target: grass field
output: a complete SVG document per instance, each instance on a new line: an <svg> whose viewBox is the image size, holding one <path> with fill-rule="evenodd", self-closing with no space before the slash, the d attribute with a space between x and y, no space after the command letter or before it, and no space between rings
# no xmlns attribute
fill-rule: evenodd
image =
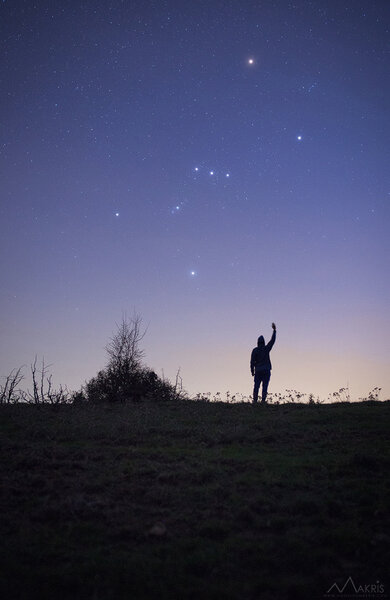
<svg viewBox="0 0 390 600"><path fill-rule="evenodd" d="M353 404L256 406L184 401L166 404L146 403L113 406L71 405L28 405L0 406L1 472L0 551L0 597L8 600L15 598L116 600L153 599L322 599L334 581L341 586L351 576L357 585L381 583L390 597L386 579L389 564L388 475L390 461L387 440L389 428L390 403L366 402ZM370 597L386 597L377 593Z"/></svg>

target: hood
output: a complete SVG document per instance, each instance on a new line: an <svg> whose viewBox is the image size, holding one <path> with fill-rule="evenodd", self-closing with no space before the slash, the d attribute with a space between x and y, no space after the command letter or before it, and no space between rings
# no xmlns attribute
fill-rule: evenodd
<svg viewBox="0 0 390 600"><path fill-rule="evenodd" d="M259 347L264 347L265 345L265 341L263 336L262 335L258 338L257 345Z"/></svg>

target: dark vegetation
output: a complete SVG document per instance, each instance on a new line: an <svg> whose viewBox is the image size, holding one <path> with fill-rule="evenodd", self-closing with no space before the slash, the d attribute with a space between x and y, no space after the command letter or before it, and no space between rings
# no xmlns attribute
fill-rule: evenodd
<svg viewBox="0 0 390 600"><path fill-rule="evenodd" d="M295 402L298 392L290 391L287 397L274 398L274 404L254 406L247 402L209 402L208 396L189 401L183 391L179 374L174 385L143 366L139 343L143 335L138 316L130 321L123 320L107 347L108 365L74 395L62 388L54 390L44 362L39 370L35 361L32 366L32 392L19 392L22 373L16 370L4 381L0 411L0 475L1 479L0 520L0 598L121 600L126 599L246 599L321 599L335 581L342 586L350 575L357 585L385 584L389 561L388 473L389 469L388 437L390 402L377 402L378 387L366 402L322 404L309 397L307 404Z"/></svg>
<svg viewBox="0 0 390 600"><path fill-rule="evenodd" d="M123 317L117 327L116 331L106 347L108 361L106 367L99 371L97 375L85 383L81 390L72 393L65 387L54 388L52 382L52 376L49 371L50 367L43 359L39 368L36 357L30 368L31 374L32 389L25 390L20 387L24 378L23 367L15 368L8 376L3 378L4 382L0 384L0 404L30 403L35 404L56 404L89 402L94 404L105 403L117 403L152 399L157 401L178 400L187 397L182 388L182 382L179 370L176 376L175 384L157 374L143 364L143 352L140 348L140 343L147 331L142 329L142 320L139 315L135 315L130 319Z"/></svg>
<svg viewBox="0 0 390 600"><path fill-rule="evenodd" d="M159 403L146 401L121 404L25 405L2 405L0 412L1 459L0 564L0 598L189 599L321 598L335 580L341 584L350 576L360 583L383 582L389 565L388 481L389 459L387 442L390 402L356 404L253 406L249 403L233 404L184 401Z"/></svg>

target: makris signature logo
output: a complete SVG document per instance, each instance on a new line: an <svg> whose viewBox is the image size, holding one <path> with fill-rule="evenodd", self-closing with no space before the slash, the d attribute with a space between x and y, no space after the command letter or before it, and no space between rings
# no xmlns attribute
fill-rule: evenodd
<svg viewBox="0 0 390 600"><path fill-rule="evenodd" d="M337 597L343 595L344 597L365 598L386 598L385 589L384 584L378 581L376 583L356 585L350 576L343 585L339 586L335 581L330 587L324 595L326 597Z"/></svg>

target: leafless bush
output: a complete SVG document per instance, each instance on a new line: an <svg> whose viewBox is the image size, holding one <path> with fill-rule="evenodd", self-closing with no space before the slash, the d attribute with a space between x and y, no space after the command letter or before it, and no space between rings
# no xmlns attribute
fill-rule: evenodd
<svg viewBox="0 0 390 600"><path fill-rule="evenodd" d="M84 398L93 403L110 402L124 402L130 400L137 401L150 398L161 401L183 398L185 394L179 368L174 385L163 376L159 378L156 373L142 364L144 354L139 345L146 332L142 327L142 320L140 316L135 314L130 320L123 316L121 323L117 324L117 329L106 348L109 360L107 366L103 369L93 378L86 383L83 390Z"/></svg>
<svg viewBox="0 0 390 600"><path fill-rule="evenodd" d="M58 389L54 389L52 383L52 374L49 374L49 369L51 365L46 365L44 359L42 359L40 371L37 367L37 357L35 357L34 361L31 365L32 385L33 383L32 392L27 391L26 397L28 402L36 404L48 403L55 404L65 403L69 401L70 395L66 387L62 387L62 384Z"/></svg>
<svg viewBox="0 0 390 600"><path fill-rule="evenodd" d="M146 333L146 329L142 330L142 319L139 315L135 314L130 320L123 316L121 321L117 326L117 331L110 340L106 347L106 351L108 355L109 359L108 367L118 372L130 373L137 370L141 367L144 354L143 350L140 349L139 345Z"/></svg>
<svg viewBox="0 0 390 600"><path fill-rule="evenodd" d="M4 377L5 383L0 385L0 404L6 404L15 403L19 401L21 396L24 393L18 387L21 382L24 378L22 371L23 367L20 367L11 371L8 376Z"/></svg>
<svg viewBox="0 0 390 600"><path fill-rule="evenodd" d="M46 403L57 404L69 402L71 396L67 388L60 385L59 389L54 389L52 381L52 376L49 372L50 365L46 365L44 359L42 359L40 370L37 366L37 356L34 360L30 367L32 382L32 390L23 390L18 387L25 378L22 372L23 366L12 370L8 376L4 377L5 383L0 385L0 404L5 404L27 402L27 403L40 404Z"/></svg>

